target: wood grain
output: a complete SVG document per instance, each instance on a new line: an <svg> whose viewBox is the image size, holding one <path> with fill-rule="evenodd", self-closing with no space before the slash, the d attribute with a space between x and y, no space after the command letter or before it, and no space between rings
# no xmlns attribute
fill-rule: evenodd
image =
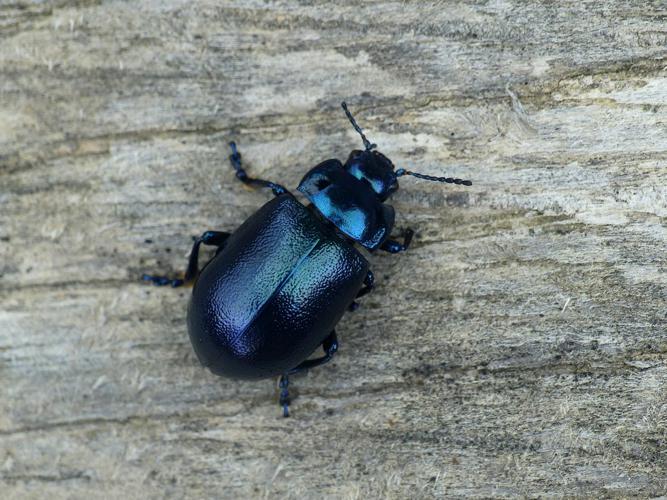
<svg viewBox="0 0 667 500"><path fill-rule="evenodd" d="M665 245L667 238L667 5L661 1L560 1L483 0L418 2L228 1L8 1L0 2L0 489L4 498L355 498L656 496L667 493L667 283ZM369 136L397 165L424 173L473 179L472 188L451 187L405 178L393 200L399 229L412 226L418 235L406 255L371 255L378 288L340 323L341 351L333 364L294 381L293 419L280 418L275 381L235 383L214 377L199 366L188 341L184 321L188 290L156 289L137 281L142 272L183 270L191 236L208 229L232 230L270 197L268 193L243 189L228 166L226 142L236 139L251 173L294 187L308 168L327 157L343 158L360 142L339 108L345 98Z"/></svg>

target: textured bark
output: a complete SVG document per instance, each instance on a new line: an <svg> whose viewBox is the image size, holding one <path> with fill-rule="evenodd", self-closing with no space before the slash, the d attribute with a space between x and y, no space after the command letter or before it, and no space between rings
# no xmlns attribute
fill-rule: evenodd
<svg viewBox="0 0 667 500"><path fill-rule="evenodd" d="M3 497L123 498L172 496L338 498L464 496L646 496L664 494L667 488L667 276L665 272L667 157L667 8L663 1L583 1L309 2L238 1L49 2L0 2L0 488ZM334 363L294 380L293 419L280 418L275 381L237 383L214 377L199 366L189 344L184 321L188 290L156 289L137 280L142 272L182 271L192 236L208 229L233 230L271 195L243 188L227 163L227 141L237 140L250 173L294 187L307 169L327 157L343 158L361 143L339 108L345 98L370 137L399 166L430 174L473 179L471 189L404 178L394 198L398 228L413 227L418 234L407 254L370 256L378 287L338 327L342 347Z"/></svg>

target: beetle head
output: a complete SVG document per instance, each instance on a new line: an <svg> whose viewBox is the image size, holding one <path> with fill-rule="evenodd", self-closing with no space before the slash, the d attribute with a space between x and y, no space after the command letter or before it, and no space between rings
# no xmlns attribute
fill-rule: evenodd
<svg viewBox="0 0 667 500"><path fill-rule="evenodd" d="M381 201L385 201L390 195L398 189L398 184L397 177L394 171L394 166L390 159L378 151L366 150L353 150L350 154L344 166L345 170L353 176L360 180L365 181L377 195Z"/></svg>
<svg viewBox="0 0 667 500"><path fill-rule="evenodd" d="M367 183L380 200L384 201L399 188L397 177L407 175L426 180L468 186L472 185L471 181L454 178L433 176L409 171L402 168L394 171L394 166L390 159L375 149L377 145L370 142L366 137L347 107L346 103L342 102L342 108L354 128L359 134L365 146L365 150L353 150L345 163L344 167L347 172L358 179Z"/></svg>

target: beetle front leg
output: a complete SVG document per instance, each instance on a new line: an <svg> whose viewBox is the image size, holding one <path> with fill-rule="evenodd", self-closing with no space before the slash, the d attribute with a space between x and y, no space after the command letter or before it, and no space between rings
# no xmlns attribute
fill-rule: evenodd
<svg viewBox="0 0 667 500"><path fill-rule="evenodd" d="M207 231L195 239L190 255L188 265L185 274L184 279L173 279L163 276L157 276L145 274L142 277L143 280L152 282L155 286L165 286L170 285L173 287L179 287L195 279L199 272L198 265L198 256L201 244L222 247L231 233L216 231Z"/></svg>
<svg viewBox="0 0 667 500"><path fill-rule="evenodd" d="M229 143L232 153L229 157L231 163L236 172L236 177L245 184L271 188L272 192L276 196L287 192L287 189L281 185L270 181L250 177L242 166L241 158L242 158L241 154L238 150L236 145L233 141Z"/></svg>
<svg viewBox="0 0 667 500"><path fill-rule="evenodd" d="M397 253L405 251L409 248L411 242L414 235L414 231L410 229L407 229L404 234L404 239L403 243L393 240L386 240L379 248L390 253Z"/></svg>

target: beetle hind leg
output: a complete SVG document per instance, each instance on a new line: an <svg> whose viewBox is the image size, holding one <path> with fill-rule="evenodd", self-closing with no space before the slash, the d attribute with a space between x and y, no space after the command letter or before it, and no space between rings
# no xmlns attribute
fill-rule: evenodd
<svg viewBox="0 0 667 500"><path fill-rule="evenodd" d="M158 286L166 286L170 285L171 287L176 288L184 285L184 280L179 278L171 278L164 276L151 275L147 274L142 274L142 280L152 282L153 285Z"/></svg>
<svg viewBox="0 0 667 500"><path fill-rule="evenodd" d="M335 330L328 335L322 343L322 346L325 353L322 357L304 361L297 366L281 376L279 381L280 395L279 403L283 410L283 417L290 417L289 406L291 402L288 389L289 385L289 376L294 374L299 373L324 364L332 360L337 351L339 346Z"/></svg>
<svg viewBox="0 0 667 500"><path fill-rule="evenodd" d="M142 277L143 280L152 282L155 286L165 286L170 285L173 287L179 287L194 280L199 273L198 264L198 257L201 244L222 247L230 234L225 232L215 231L206 231L200 236L194 239L193 246L190 255L187 268L183 279L177 278L173 279L165 276L160 276L145 274Z"/></svg>
<svg viewBox="0 0 667 500"><path fill-rule="evenodd" d="M264 187L269 187L273 192L275 196L288 192L287 189L281 185L270 181L250 177L242 166L241 158L242 158L241 154L238 150L236 145L233 141L229 143L232 153L229 157L231 163L236 172L236 176L239 180L248 185L254 185Z"/></svg>
<svg viewBox="0 0 667 500"><path fill-rule="evenodd" d="M325 339L322 343L322 346L325 354L322 357L313 359L307 359L294 368L289 371L288 374L293 374L308 370L315 367L322 365L332 360L339 348L339 344L335 330L333 330Z"/></svg>
<svg viewBox="0 0 667 500"><path fill-rule="evenodd" d="M280 396L279 403L283 410L283 417L289 417L289 408L290 402L288 386L289 386L289 375L286 373L281 376L279 382L280 392Z"/></svg>

